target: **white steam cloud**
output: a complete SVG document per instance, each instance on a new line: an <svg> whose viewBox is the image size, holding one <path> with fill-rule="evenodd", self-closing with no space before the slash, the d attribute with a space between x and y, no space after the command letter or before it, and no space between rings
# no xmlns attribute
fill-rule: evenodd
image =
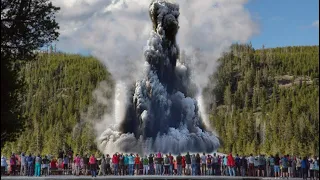
<svg viewBox="0 0 320 180"><path fill-rule="evenodd" d="M141 77L144 72L140 70L145 68L143 54L152 26L149 16L148 10L151 0L67 0L53 0L54 4L61 7L60 13L58 14L57 18L61 28L61 36L56 48L64 51L77 52L84 50L89 50L93 55L106 64L113 77L117 82L114 100L107 100L99 103L108 103L114 105L112 113L106 114L103 121L96 125L97 134L102 138L114 139L111 144L98 145L106 152L113 152L121 149L123 141L120 139L126 139L126 143L136 143L131 147L136 146L137 152L142 145L142 139L136 139L133 134L120 134L117 127L125 115L126 103L128 99L126 92L127 85ZM177 37L177 42L181 50L185 51L189 59L189 68L191 66L193 82L196 83L199 93L208 82L208 76L213 73L217 65L216 60L221 56L222 52L227 51L230 45L235 42L247 42L251 36L257 33L257 27L252 20L249 13L244 6L248 0L176 0L180 7L179 25L180 27ZM197 99L199 103L199 109L204 121L205 125L209 126L209 122L202 102L203 98L199 95ZM174 137L176 132L189 134L187 131L180 131L176 129L171 129L167 135ZM183 138L176 141L173 139L172 145L178 142L183 144ZM148 116L142 112L144 117ZM160 138L154 141L161 141ZM179 70L183 71L183 67Z"/></svg>

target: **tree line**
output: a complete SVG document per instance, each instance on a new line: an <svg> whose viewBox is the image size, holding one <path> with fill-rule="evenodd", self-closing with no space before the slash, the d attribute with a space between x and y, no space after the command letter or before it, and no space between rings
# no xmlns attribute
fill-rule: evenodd
<svg viewBox="0 0 320 180"><path fill-rule="evenodd" d="M210 114L210 118L212 125L222 140L223 145L219 151L226 152L235 152L241 154L259 153L270 154L276 153L298 155L319 155L319 109L319 46L303 46L262 49L256 50L249 44L242 45L238 44L234 44L229 53L225 53L218 61L220 64L216 73L210 77L210 83L215 85L209 86L204 90L204 94L209 97L213 97L207 103L209 107Z"/></svg>

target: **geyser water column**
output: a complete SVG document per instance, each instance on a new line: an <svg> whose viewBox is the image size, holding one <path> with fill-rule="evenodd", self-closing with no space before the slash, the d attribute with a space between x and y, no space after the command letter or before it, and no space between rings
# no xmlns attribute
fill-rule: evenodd
<svg viewBox="0 0 320 180"><path fill-rule="evenodd" d="M215 150L219 147L219 140L213 133L208 131L202 120L197 100L195 98L196 92L191 91L191 89L196 89L190 78L190 71L189 67L179 60L179 48L176 42L176 37L179 27L178 23L179 11L179 5L161 0L155 0L150 5L149 12L153 25L153 29L144 52L146 69L141 71L145 71L144 77L136 83L129 93L129 99L126 105L126 109L124 118L117 129L108 127L99 139L101 143L99 147L106 152L109 146L116 147L117 150L125 152L139 152L143 151L154 152L168 152L177 153L189 151L192 152L211 152Z"/></svg>

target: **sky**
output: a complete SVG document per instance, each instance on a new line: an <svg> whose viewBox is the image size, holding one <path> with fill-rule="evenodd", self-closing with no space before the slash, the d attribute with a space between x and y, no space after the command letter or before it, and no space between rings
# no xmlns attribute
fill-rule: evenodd
<svg viewBox="0 0 320 180"><path fill-rule="evenodd" d="M235 42L246 43L251 42L255 49L260 49L263 44L266 48L275 47L305 45L319 45L319 0L207 0L173 0L178 2L180 6L180 26L178 37L178 43L183 49L199 48L214 52L214 54L224 51L231 43ZM62 8L56 18L60 25L60 37L57 43L57 49L64 52L74 53L78 53L86 55L93 55L108 63L112 59L120 59L135 54L138 59L148 39L150 32L150 22L147 11L150 0L52 0L54 4ZM119 66L116 62L115 66Z"/></svg>
<svg viewBox="0 0 320 180"><path fill-rule="evenodd" d="M249 11L254 21L258 23L259 27L259 34L252 37L250 40L254 48L261 48L263 44L266 47L292 46L303 45L319 45L319 0L250 0L245 6Z"/></svg>

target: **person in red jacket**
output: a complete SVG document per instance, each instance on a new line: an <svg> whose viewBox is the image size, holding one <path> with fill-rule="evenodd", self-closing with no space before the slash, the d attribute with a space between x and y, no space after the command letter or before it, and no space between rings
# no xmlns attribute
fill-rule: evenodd
<svg viewBox="0 0 320 180"><path fill-rule="evenodd" d="M232 155L232 153L230 153L227 158L227 164L229 172L230 177L231 176L235 176L235 161Z"/></svg>
<svg viewBox="0 0 320 180"><path fill-rule="evenodd" d="M185 176L186 173L185 168L186 167L186 163L185 156L182 156L182 170Z"/></svg>
<svg viewBox="0 0 320 180"><path fill-rule="evenodd" d="M114 167L114 175L118 175L119 161L119 156L116 154L118 153L114 154L112 158L112 162Z"/></svg>
<svg viewBox="0 0 320 180"><path fill-rule="evenodd" d="M92 177L96 177L97 163L97 161L93 153L89 159L89 162L91 171L91 175Z"/></svg>
<svg viewBox="0 0 320 180"><path fill-rule="evenodd" d="M136 171L136 175L139 175L140 173L139 174L140 170L140 159L139 154L136 154L136 156L134 160L135 162Z"/></svg>

